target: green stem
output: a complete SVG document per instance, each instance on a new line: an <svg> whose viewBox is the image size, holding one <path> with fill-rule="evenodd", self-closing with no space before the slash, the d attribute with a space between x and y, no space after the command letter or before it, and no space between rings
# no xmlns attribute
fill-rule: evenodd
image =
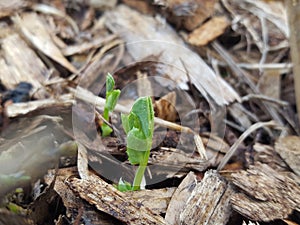
<svg viewBox="0 0 300 225"><path fill-rule="evenodd" d="M142 163L139 166L136 172L134 180L132 189L133 191L141 189L140 188L140 187L145 170L147 166L148 160L150 154L150 150L148 150L146 156L145 154L145 158L144 158Z"/></svg>
<svg viewBox="0 0 300 225"><path fill-rule="evenodd" d="M103 118L107 121L109 121L109 112L108 108L105 107L104 110L103 114Z"/></svg>
<svg viewBox="0 0 300 225"><path fill-rule="evenodd" d="M105 137L110 135L113 130L104 122L101 127L102 131L102 136ZM103 118L107 121L109 121L109 110L106 108L105 107L103 114Z"/></svg>

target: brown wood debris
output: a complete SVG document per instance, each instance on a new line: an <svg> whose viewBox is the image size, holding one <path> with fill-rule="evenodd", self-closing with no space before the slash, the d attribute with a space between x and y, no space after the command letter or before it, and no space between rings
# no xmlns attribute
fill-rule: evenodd
<svg viewBox="0 0 300 225"><path fill-rule="evenodd" d="M265 221L265 222L277 219L287 218L289 214L291 214L294 209L299 211L300 201L300 189L298 184L292 179L284 175L279 173L271 168L266 164L257 163L245 171L240 171L231 175L233 184L237 186L242 191L232 194L231 201L233 209L245 216L255 221Z"/></svg>
<svg viewBox="0 0 300 225"><path fill-rule="evenodd" d="M205 173L203 180L197 184L186 203L182 212L180 216L180 224L185 225L196 224L194 225L211 224L211 225L218 224L226 224L229 219L231 212L231 208L230 201L233 191L229 185L226 182L216 171L210 170Z"/></svg>
<svg viewBox="0 0 300 225"><path fill-rule="evenodd" d="M208 44L210 42L215 39L219 36L224 33L225 30L228 25L228 21L227 21L226 17L213 17L213 18L198 28L193 30L192 33L189 34L188 38L188 42L193 45L199 46L203 46Z"/></svg>
<svg viewBox="0 0 300 225"><path fill-rule="evenodd" d="M1 67L0 74L1 80L7 88L14 88L19 82L23 81L30 82L34 87L35 91L42 88L42 84L48 77L50 75L48 70L45 65L42 61L37 55L26 43L17 33L12 35L8 36L2 40L2 50L3 48L5 58L0 57L0 63ZM28 60L24 60L25 57Z"/></svg>
<svg viewBox="0 0 300 225"><path fill-rule="evenodd" d="M288 137L281 138L276 141L275 146L275 150L282 158L291 169L299 176L300 176L300 138L297 136L286 136Z"/></svg>
<svg viewBox="0 0 300 225"><path fill-rule="evenodd" d="M11 15L13 13L14 13L19 10L31 4L31 2L26 0L2 0L0 3L0 18Z"/></svg>
<svg viewBox="0 0 300 225"><path fill-rule="evenodd" d="M70 187L84 199L101 211L113 216L118 219L128 224L135 225L147 225L152 224L154 225L159 224L163 225L165 223L164 219L160 216L153 213L150 209L146 207L140 202L135 201L126 196L126 194L119 192L117 189L103 181L102 179L94 175L92 175L86 180L75 178L70 178L68 182Z"/></svg>

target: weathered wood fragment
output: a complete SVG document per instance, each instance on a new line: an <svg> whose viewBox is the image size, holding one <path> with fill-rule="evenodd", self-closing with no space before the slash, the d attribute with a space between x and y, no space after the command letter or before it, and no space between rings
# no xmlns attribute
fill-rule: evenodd
<svg viewBox="0 0 300 225"><path fill-rule="evenodd" d="M13 13L14 13L19 10L27 6L32 3L30 1L22 0L1 0L0 3L0 18L2 17L9 16Z"/></svg>
<svg viewBox="0 0 300 225"><path fill-rule="evenodd" d="M0 63L1 67L0 74L1 81L7 88L12 89L16 86L19 82L24 81L28 82L32 84L35 90L42 87L42 83L48 78L49 74L48 70L44 64L37 55L26 43L18 34L14 34L2 39L2 46L4 58L2 60L0 57Z"/></svg>
<svg viewBox="0 0 300 225"><path fill-rule="evenodd" d="M6 106L4 111L6 116L10 118L12 118L25 115L43 110L47 110L47 108L50 114L50 111L54 112L57 108L56 113L57 113L63 108L71 108L71 107L75 102L70 95L62 95L60 98L56 99L48 99L32 101L28 102L16 103L11 104Z"/></svg>
<svg viewBox="0 0 300 225"><path fill-rule="evenodd" d="M233 183L243 191L233 194L231 200L234 211L235 210L241 214L255 221L262 221L266 222L271 220L287 218L288 215L292 213L293 210L299 210L300 206L300 189L298 184L292 179L287 176L281 174L271 168L265 164L257 163L246 171L241 171L232 174Z"/></svg>
<svg viewBox="0 0 300 225"><path fill-rule="evenodd" d="M192 172L191 172L187 174L187 175L180 184L174 193L168 206L168 207L165 218L167 224L172 225L179 225L180 223L180 214L183 210L186 203L188 199L196 185L196 175Z"/></svg>
<svg viewBox="0 0 300 225"><path fill-rule="evenodd" d="M288 137L281 138L276 141L275 146L275 150L282 158L293 171L299 176L300 176L300 138L297 136L286 136Z"/></svg>
<svg viewBox="0 0 300 225"><path fill-rule="evenodd" d="M127 224L134 225L154 225L158 224L162 225L165 224L164 219L160 216L153 213L150 209L146 207L140 202L132 200L131 198L126 196L126 193L119 192L118 190L95 175L91 174L89 178L85 180L76 178L70 178L68 181L70 186L79 196L87 201L91 204L96 206L97 209L115 217L116 218Z"/></svg>
<svg viewBox="0 0 300 225"><path fill-rule="evenodd" d="M70 71L77 74L77 69L64 57L60 49L56 45L53 41L51 35L47 26L43 20L43 18L35 13L23 13L20 18L17 16L13 18L15 22L19 27L19 28L28 41L40 51L50 58L57 62Z"/></svg>
<svg viewBox="0 0 300 225"><path fill-rule="evenodd" d="M210 224L213 225L217 224L219 225L226 224L231 214L231 210L230 198L233 192L231 188L221 176L215 171L210 170L205 173L203 180L197 184L192 193L186 204L184 209L180 216L180 224L185 225L195 224L196 225L206 225Z"/></svg>

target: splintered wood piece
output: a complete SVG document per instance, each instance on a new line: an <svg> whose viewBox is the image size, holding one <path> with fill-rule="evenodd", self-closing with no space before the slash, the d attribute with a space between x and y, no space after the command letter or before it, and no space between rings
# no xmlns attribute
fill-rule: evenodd
<svg viewBox="0 0 300 225"><path fill-rule="evenodd" d="M34 46L44 54L63 66L70 71L77 74L77 69L65 58L59 48L55 45L47 28L41 17L34 13L23 13L21 17L18 16L14 17L14 20L21 30L23 34L31 43Z"/></svg>
<svg viewBox="0 0 300 225"><path fill-rule="evenodd" d="M231 175L233 183L244 191L233 194L231 201L233 209L252 220L268 222L273 220L286 218L294 209L299 211L300 201L300 189L298 184L292 179L277 172L265 164L257 163L256 165L252 166L246 171L240 171Z"/></svg>
<svg viewBox="0 0 300 225"><path fill-rule="evenodd" d="M186 29L190 31L196 28L214 13L215 7L215 0L154 0L155 5L163 6L168 13L168 20L177 25L181 25Z"/></svg>
<svg viewBox="0 0 300 225"><path fill-rule="evenodd" d="M175 108L176 102L176 92L172 91L174 92L171 92L161 98L154 103L154 107L155 115L160 118L168 121L175 122L177 117L177 113Z"/></svg>
<svg viewBox="0 0 300 225"><path fill-rule="evenodd" d="M169 204L170 200L174 193L176 188L164 188L160 189L144 190L128 192L125 194L131 199L141 202L144 206L148 208L152 211L157 214L157 215L166 213L167 208Z"/></svg>
<svg viewBox="0 0 300 225"><path fill-rule="evenodd" d="M196 29L191 33L189 34L188 41L191 44L197 46L204 46L208 44L210 42L215 39L219 36L222 35L229 24L226 18L227 17L221 16L223 17L214 17L203 25Z"/></svg>
<svg viewBox="0 0 300 225"><path fill-rule="evenodd" d="M281 138L276 141L275 146L275 150L282 158L295 173L299 176L300 176L300 138L297 136L286 136L288 137Z"/></svg>
<svg viewBox="0 0 300 225"><path fill-rule="evenodd" d="M14 103L6 106L4 110L6 116L10 118L18 117L19 116L23 116L27 114L37 112L42 110L46 110L47 112L48 113L53 112L56 110L57 112L61 112L61 109L64 108L66 109L71 107L75 102L75 101L70 95L66 94L57 99L48 99L32 101L28 102Z"/></svg>
<svg viewBox="0 0 300 225"><path fill-rule="evenodd" d="M1 0L0 3L0 18L11 15L12 14L16 13L16 11L20 10L20 9L25 7L32 3L29 2L31 1L19 0Z"/></svg>
<svg viewBox="0 0 300 225"><path fill-rule="evenodd" d="M175 31L167 24L163 23L159 20L152 17L143 15L136 11L124 5L119 5L113 10L105 13L105 18L106 26L115 33L121 36L124 41L131 44L126 45L126 48L133 59L133 62L141 61L150 56L158 56L158 61L170 65L167 77L168 78L174 81L183 89L188 89L187 82L190 80L198 90L210 103L213 99L216 104L222 106L241 98L225 80L215 74L207 65L198 54L189 49ZM189 77L183 73L181 71L188 73Z"/></svg>
<svg viewBox="0 0 300 225"><path fill-rule="evenodd" d="M3 39L1 45L4 55L4 60L0 59L0 63L1 67L0 74L1 81L7 88L12 89L16 86L19 82L24 81L31 83L35 90L42 87L41 83L42 83L48 78L49 72L44 64L32 49L28 47L28 46L23 39L21 39L19 35L13 34Z"/></svg>
<svg viewBox="0 0 300 225"><path fill-rule="evenodd" d="M210 170L205 173L203 180L197 184L187 202L183 211L180 215L180 224L184 225L188 225L193 224L197 225L220 224L218 225L226 224L231 214L230 196L231 196L233 192L230 186L228 186L224 179L215 171Z"/></svg>
<svg viewBox="0 0 300 225"><path fill-rule="evenodd" d="M91 204L96 206L97 209L110 215L114 217L127 224L134 225L154 225L158 224L162 225L165 224L164 219L160 216L153 213L150 209L146 207L140 202L132 200L131 198L126 196L126 193L120 192L111 185L107 183L100 178L93 174L91 174L88 180L84 180L76 178L70 178L68 181L70 187L82 198Z"/></svg>
<svg viewBox="0 0 300 225"><path fill-rule="evenodd" d="M182 169L186 169L187 170L191 169L196 170L201 172L205 170L206 170L210 163L206 160L204 160L199 157L192 157L192 155L183 151L179 149L162 147L161 148L159 152L152 152L151 156L149 160L149 163L157 166L161 166L164 168L162 172L168 173L168 171L178 171Z"/></svg>
<svg viewBox="0 0 300 225"><path fill-rule="evenodd" d="M193 172L189 172L185 178L182 181L174 193L168 206L165 218L167 224L170 225L179 225L180 223L180 214L184 208L185 205L191 193L194 189L196 185L196 176Z"/></svg>

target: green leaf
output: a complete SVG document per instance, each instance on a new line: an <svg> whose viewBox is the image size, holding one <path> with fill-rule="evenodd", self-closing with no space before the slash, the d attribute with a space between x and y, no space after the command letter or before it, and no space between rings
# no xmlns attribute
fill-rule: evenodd
<svg viewBox="0 0 300 225"><path fill-rule="evenodd" d="M105 137L109 136L112 132L113 131L108 125L104 123L105 124L102 124L101 128L103 138L104 137Z"/></svg>
<svg viewBox="0 0 300 225"><path fill-rule="evenodd" d="M108 93L107 92L105 106L109 111L112 111L115 107L117 103L120 93L120 90L114 90L112 91Z"/></svg>
<svg viewBox="0 0 300 225"><path fill-rule="evenodd" d="M152 147L152 142L154 126L154 114L152 102L150 97L142 97L137 99L132 107L131 111L129 115L121 114L122 123L124 130L127 135L127 153L129 162L134 165L139 165L138 169L136 173L133 185L133 190L138 190L147 165L151 147Z"/></svg>
<svg viewBox="0 0 300 225"><path fill-rule="evenodd" d="M125 181L124 182L122 178L120 178L118 185L116 187L119 191L124 192L133 190L132 189L132 187L130 183Z"/></svg>
<svg viewBox="0 0 300 225"><path fill-rule="evenodd" d="M115 83L113 76L109 73L108 73L106 77L106 94L112 91L114 87Z"/></svg>
<svg viewBox="0 0 300 225"><path fill-rule="evenodd" d="M114 88L115 82L112 75L109 73L108 72L106 79L106 100L104 108L103 117L104 119L108 121L109 119L109 112L113 111L117 103L118 99L120 95L120 90L113 90ZM113 131L107 124L103 124L101 127L102 132L102 136L109 136L112 132Z"/></svg>
<svg viewBox="0 0 300 225"><path fill-rule="evenodd" d="M136 101L132 108L132 113L133 113L137 116L141 126L141 128L146 138L150 138L150 136L152 140L154 125L154 114L153 109L152 102L150 97L141 97Z"/></svg>

